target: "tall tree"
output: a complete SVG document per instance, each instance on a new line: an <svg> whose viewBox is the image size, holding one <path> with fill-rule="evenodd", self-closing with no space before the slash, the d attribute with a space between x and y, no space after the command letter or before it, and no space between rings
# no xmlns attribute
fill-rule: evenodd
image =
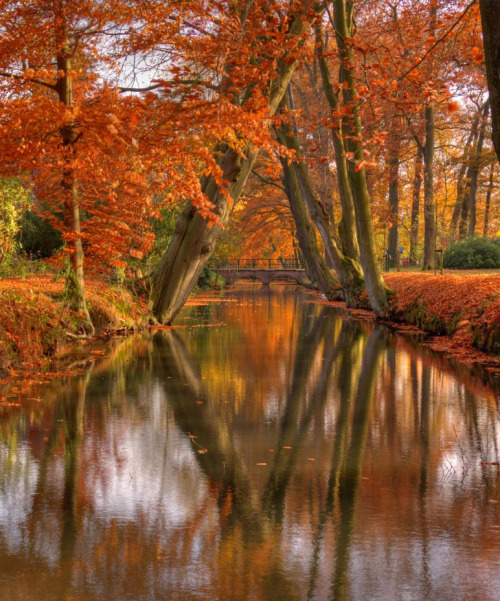
<svg viewBox="0 0 500 601"><path fill-rule="evenodd" d="M417 262L419 224L420 204L420 194L422 179L422 154L419 147L417 145L414 167L414 172L412 190L411 218L410 231L410 247L409 256L410 264L415 265Z"/></svg>
<svg viewBox="0 0 500 601"><path fill-rule="evenodd" d="M398 115L394 115L390 120L388 141L388 173L389 181L388 194L389 208L391 212L393 221L391 227L389 228L388 245L389 254L394 260L399 252L399 213L400 209L399 204L399 172L400 160L401 138L401 120Z"/></svg>
<svg viewBox="0 0 500 601"><path fill-rule="evenodd" d="M150 247L152 241L145 210L152 201L148 194L144 166L138 158L138 125L143 106L131 98L121 96L99 72L102 68L112 78L113 63L110 57L116 49L111 42L103 49L105 33L114 31L119 39L120 28L126 28L131 14L125 2L111 7L84 1L76 4L65 0L39 0L29 3L5 0L0 4L0 171L7 175L22 175L47 209L45 216L63 233L70 262L67 279L67 291L71 303L86 315L89 331L94 330L85 301L84 260L86 254L97 269L123 264L123 258L129 251L140 255Z"/></svg>
<svg viewBox="0 0 500 601"><path fill-rule="evenodd" d="M291 79L307 32L318 14L315 3L311 1L291 6L287 14L283 14L278 6L263 1L247 2L231 6L221 22L231 24L231 29L222 35L232 34L234 38L232 53L227 53L228 47L220 59L224 66L224 75L221 88L225 97L230 96L233 103L245 110L249 109L251 119L255 119L255 106L259 109L261 119L275 114ZM259 144L237 134L231 142L227 138L216 149L217 164L219 168L219 177L207 176L201 181L201 190L208 200L211 210L216 217L215 222L209 223L190 201L178 223L170 246L157 271L154 284L154 315L162 322L170 323L180 310L214 249L220 234L229 221L234 203L239 199L256 160Z"/></svg>
<svg viewBox="0 0 500 601"><path fill-rule="evenodd" d="M498 11L498 2L495 0L479 0L483 37L486 71L491 104L492 124L492 138L494 146L498 158L500 161L500 72L498 66L500 63L500 21Z"/></svg>
<svg viewBox="0 0 500 601"><path fill-rule="evenodd" d="M361 122L356 85L353 38L355 33L354 22L354 3L349 0L334 0L334 12L335 34L339 55L340 64L339 75L340 83L343 90L343 102L344 106L342 122L342 132L345 139L346 148L352 160L349 161L349 174L355 209L357 231L361 262L365 278L365 283L371 307L379 317L386 313L388 305L386 288L381 275L375 252L370 200L367 184L365 166L366 162L363 148Z"/></svg>
<svg viewBox="0 0 500 601"><path fill-rule="evenodd" d="M487 191L485 203L484 221L483 228L483 237L487 239L489 232L491 204L491 199L494 182L494 162L490 166L490 171Z"/></svg>
<svg viewBox="0 0 500 601"><path fill-rule="evenodd" d="M476 220L477 204L476 199L477 195L478 181L480 170L482 166L481 158L482 154L490 105L489 99L484 105L480 129L474 158L471 167L470 189L468 201L469 215L469 219L468 234L470 237L474 236L476 228Z"/></svg>
<svg viewBox="0 0 500 601"><path fill-rule="evenodd" d="M329 298L334 298L338 292L336 283L329 274L328 265L322 259L315 238L316 234L309 224L309 217L315 225L323 241L328 264L332 265L336 273L343 291L344 298L348 306L357 306L360 302L360 296L364 289L363 274L358 260L345 254L341 248L341 244L331 223L329 214L324 208L326 203L319 199L304 160L296 126L292 127L290 123L283 122L278 135L280 142L289 149L294 151L297 159L289 164L287 159L282 159L286 187L296 224L299 240L305 258L311 272L317 274L315 278L324 294ZM286 115L291 108L289 99L285 98L281 102ZM307 251L303 245L306 239L304 235L308 231L311 240L307 245ZM299 213L292 205L297 206L298 201L304 206L304 210Z"/></svg>

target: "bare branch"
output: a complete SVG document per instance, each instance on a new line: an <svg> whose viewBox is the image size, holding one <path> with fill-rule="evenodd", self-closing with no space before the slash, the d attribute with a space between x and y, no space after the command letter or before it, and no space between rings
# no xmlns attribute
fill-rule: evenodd
<svg viewBox="0 0 500 601"><path fill-rule="evenodd" d="M7 72L0 72L0 76L21 81L30 82L46 87L54 91L57 91L57 84L51 84L42 80L34 78L25 78L22 76Z"/></svg>

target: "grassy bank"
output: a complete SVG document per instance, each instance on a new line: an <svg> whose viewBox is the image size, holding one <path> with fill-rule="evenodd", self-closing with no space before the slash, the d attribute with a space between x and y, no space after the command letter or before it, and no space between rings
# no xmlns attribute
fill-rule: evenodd
<svg viewBox="0 0 500 601"><path fill-rule="evenodd" d="M56 354L75 344L74 336L80 333L84 324L84 317L68 308L64 296L64 283L61 279L54 281L50 275L19 278L7 278L0 281L0 378L9 372L20 368L38 371ZM113 332L124 331L137 327L146 321L148 316L147 304L128 291L97 279L89 279L86 283L89 310L98 336L107 337Z"/></svg>

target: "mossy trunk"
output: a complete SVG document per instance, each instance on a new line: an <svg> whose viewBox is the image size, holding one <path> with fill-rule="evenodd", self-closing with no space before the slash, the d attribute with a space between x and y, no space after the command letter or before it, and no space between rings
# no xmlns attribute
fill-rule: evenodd
<svg viewBox="0 0 500 601"><path fill-rule="evenodd" d="M335 299L339 293L337 283L321 255L317 242L315 229L310 220L299 181L298 173L299 169L296 163L288 164L287 159L282 159L284 185L296 226L297 236L304 260L306 264L306 270L311 280L317 283L320 289L328 299ZM283 141L280 135L280 140Z"/></svg>
<svg viewBox="0 0 500 601"><path fill-rule="evenodd" d="M340 283L345 301L348 306L358 306L360 302L360 297L364 289L363 273L359 261L344 254L341 249L337 239L327 210L317 195L306 166L300 159L302 154L299 140L297 134L289 123L282 123L278 136L281 143L288 148L294 150L299 160L288 165L286 160L282 161L285 177L285 185L294 217L302 250L308 264L308 268L313 274L320 288L327 298L335 298L338 294L337 282L331 276L328 265L332 265L336 273ZM316 240L316 233L309 222L311 218L319 233L324 244L327 262L323 261ZM289 103L285 97L282 102L283 109L288 108ZM303 209L299 210L297 205L302 205Z"/></svg>
<svg viewBox="0 0 500 601"><path fill-rule="evenodd" d="M364 275L366 288L371 307L380 318L388 311L387 289L381 275L380 267L376 259L369 192L367 185L365 168L361 163L365 161L363 149L361 122L357 100L356 83L352 40L354 32L353 21L353 2L344 0L334 0L334 13L336 37L340 60L340 76L341 84L346 84L343 92L344 106L350 108L350 114L343 117L342 122L342 128L346 149L353 153L355 162L349 161L349 177L354 203L358 241L360 248L360 257Z"/></svg>
<svg viewBox="0 0 500 601"><path fill-rule="evenodd" d="M171 323L180 310L198 279L202 270L215 248L216 243L223 229L230 220L232 208L228 199L211 176L206 178L202 185L203 192L214 206L213 211L219 218L220 225L210 224L189 202L176 224L173 239L155 274L153 299L154 303L153 312L158 320L165 323ZM238 199L253 167L257 154L256 150L250 150L244 158L228 147L219 162L223 173L223 177L229 184L227 191L233 202Z"/></svg>
<svg viewBox="0 0 500 601"><path fill-rule="evenodd" d="M336 126L331 129L339 195L342 211L342 216L339 226L341 249L345 256L350 258L359 265L360 254L356 229L356 220L353 196L351 189L342 133L342 123L336 116ZM339 114L339 99L332 82L330 71L324 55L324 44L321 29L319 24L316 28L316 45L319 65L325 96L330 107L332 117Z"/></svg>

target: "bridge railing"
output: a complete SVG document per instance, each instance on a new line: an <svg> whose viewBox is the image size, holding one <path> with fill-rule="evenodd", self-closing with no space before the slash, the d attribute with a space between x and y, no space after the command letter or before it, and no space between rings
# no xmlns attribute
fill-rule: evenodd
<svg viewBox="0 0 500 601"><path fill-rule="evenodd" d="M285 258L277 260L273 259L250 259L243 258L234 260L224 261L216 259L210 259L209 265L211 269L215 270L220 269L242 270L253 269L263 270L296 269L303 269L303 266L301 262L293 258Z"/></svg>

